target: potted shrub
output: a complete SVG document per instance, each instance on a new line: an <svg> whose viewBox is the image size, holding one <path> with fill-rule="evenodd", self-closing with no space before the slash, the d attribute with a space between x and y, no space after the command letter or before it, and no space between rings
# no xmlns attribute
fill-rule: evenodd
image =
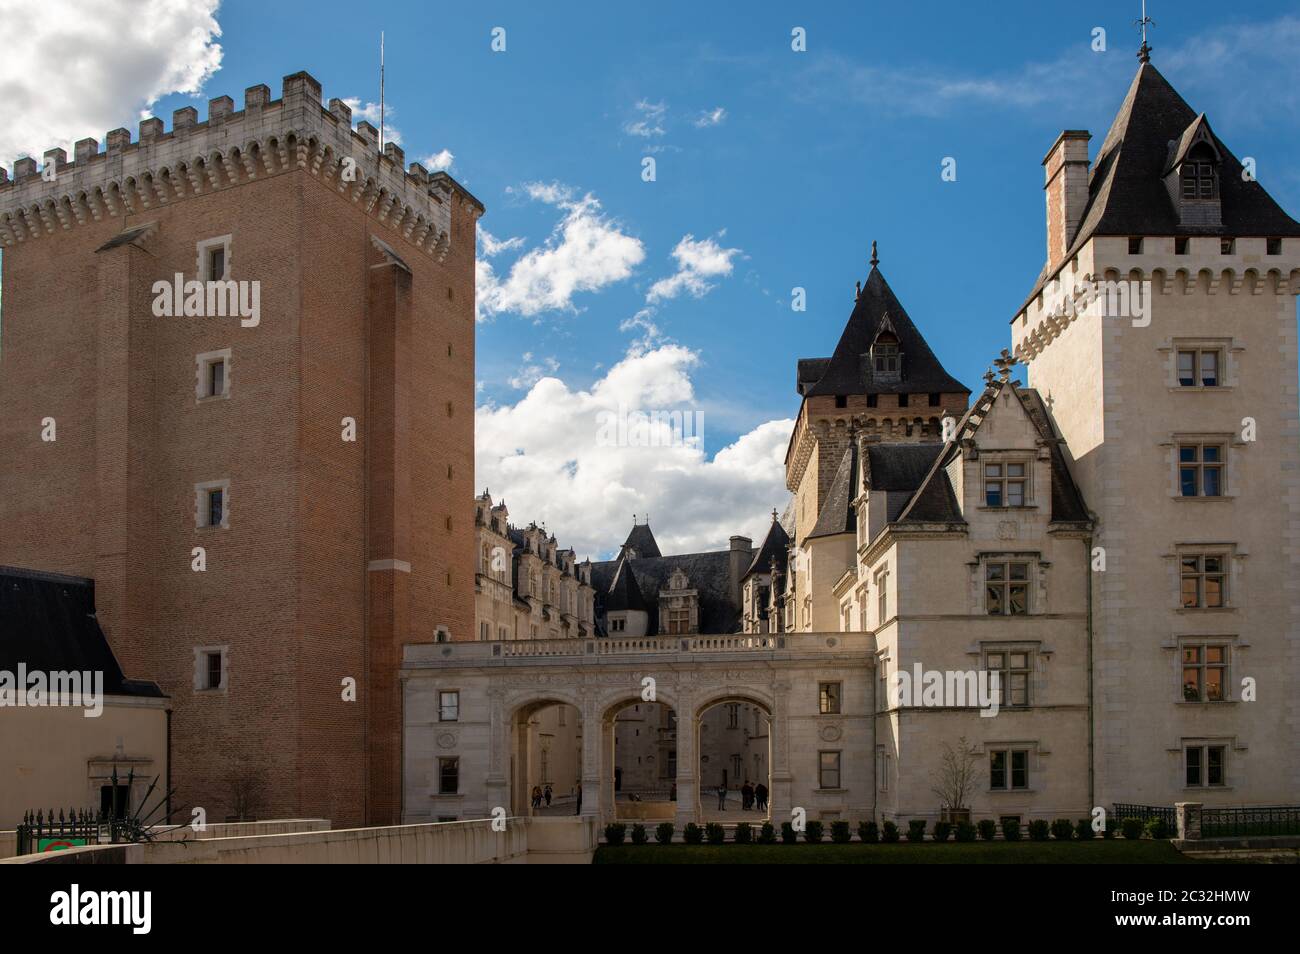
<svg viewBox="0 0 1300 954"><path fill-rule="evenodd" d="M781 839L783 844L793 844L797 842L797 835L791 822L783 822L781 826Z"/></svg>
<svg viewBox="0 0 1300 954"><path fill-rule="evenodd" d="M955 836L957 842L972 842L976 840L977 831L976 826L967 821L956 823Z"/></svg>
<svg viewBox="0 0 1300 954"><path fill-rule="evenodd" d="M758 843L767 845L774 844L776 840L775 829L771 822L764 822L761 827L757 839Z"/></svg>
<svg viewBox="0 0 1300 954"><path fill-rule="evenodd" d="M631 842L635 845L643 845L647 843L647 832L645 826L641 824L633 824L631 831Z"/></svg>
<svg viewBox="0 0 1300 954"><path fill-rule="evenodd" d="M1053 821L1051 825L1051 834L1054 839L1068 841L1072 839L1074 832L1074 824L1067 819L1059 818Z"/></svg>
<svg viewBox="0 0 1300 954"><path fill-rule="evenodd" d="M1021 837L1021 827L1019 821L1013 818L1009 818L1001 821L1001 828L1004 841L1019 841Z"/></svg>
<svg viewBox="0 0 1300 954"><path fill-rule="evenodd" d="M858 830L859 839L864 843L877 843L879 840L879 832L877 824L873 821L864 821L859 823Z"/></svg>
<svg viewBox="0 0 1300 954"><path fill-rule="evenodd" d="M932 831L933 840L937 842L946 842L951 834L953 827L952 823L945 821L939 821L934 824Z"/></svg>
<svg viewBox="0 0 1300 954"><path fill-rule="evenodd" d="M892 821L887 821L883 822L881 838L882 842L887 843L897 843L899 840L899 830L896 824Z"/></svg>
<svg viewBox="0 0 1300 954"><path fill-rule="evenodd" d="M995 839L997 830L997 823L991 819L982 819L976 825L980 838L985 841L991 841Z"/></svg>
<svg viewBox="0 0 1300 954"><path fill-rule="evenodd" d="M820 821L807 821L804 835L806 841L810 843L818 843L822 841L823 835L823 823Z"/></svg>
<svg viewBox="0 0 1300 954"><path fill-rule="evenodd" d="M1121 830L1123 835L1126 840L1133 840L1140 839L1142 835L1143 825L1141 819L1129 817L1121 820Z"/></svg>
<svg viewBox="0 0 1300 954"><path fill-rule="evenodd" d="M908 824L907 838L909 842L919 842L924 841L926 825L925 820L921 819L911 819Z"/></svg>
<svg viewBox="0 0 1300 954"><path fill-rule="evenodd" d="M848 821L838 820L832 822L831 827L831 841L836 844L846 844L851 841L852 833Z"/></svg>
<svg viewBox="0 0 1300 954"><path fill-rule="evenodd" d="M747 844L751 843L753 838L751 825L747 822L741 822L736 825L733 839L736 844Z"/></svg>
<svg viewBox="0 0 1300 954"><path fill-rule="evenodd" d="M1076 834L1079 840L1092 840L1096 834L1093 829L1091 819L1079 819L1075 827Z"/></svg>
<svg viewBox="0 0 1300 954"><path fill-rule="evenodd" d="M670 822L662 822L656 826L655 838L658 844L663 845L671 844L674 834L674 825Z"/></svg>
<svg viewBox="0 0 1300 954"><path fill-rule="evenodd" d="M686 844L695 845L701 844L703 839L703 830L695 823L689 823L684 827L683 834L683 839Z"/></svg>
<svg viewBox="0 0 1300 954"><path fill-rule="evenodd" d="M626 825L622 823L612 823L605 826L604 830L606 843L609 845L620 845L624 843L626 829Z"/></svg>
<svg viewBox="0 0 1300 954"><path fill-rule="evenodd" d="M717 823L708 823L705 827L705 835L707 843L711 845L719 845L725 843L725 830L721 824Z"/></svg>
<svg viewBox="0 0 1300 954"><path fill-rule="evenodd" d="M1028 826L1028 830L1030 839L1036 841L1046 841L1049 837L1050 827L1047 821L1042 819L1033 819Z"/></svg>

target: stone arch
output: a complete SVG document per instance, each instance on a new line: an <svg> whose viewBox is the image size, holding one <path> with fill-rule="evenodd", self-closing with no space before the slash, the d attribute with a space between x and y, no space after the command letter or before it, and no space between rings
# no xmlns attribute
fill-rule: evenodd
<svg viewBox="0 0 1300 954"><path fill-rule="evenodd" d="M773 739L776 732L775 701L769 693L752 686L729 684L710 691L695 704L691 721L694 736L693 755L698 782L698 814L702 821L761 821L770 811L770 807L756 816L757 800L747 806L743 798L742 781L751 782L757 795L760 782L766 789L770 800L772 786ZM733 731L706 733L706 715L731 704L752 706L762 714L766 727L766 735L751 736L745 723L737 723L743 734ZM705 764L713 756L717 762ZM719 791L726 791L725 797L719 797Z"/></svg>
<svg viewBox="0 0 1300 954"><path fill-rule="evenodd" d="M534 740L531 728L533 717L555 706L571 706L577 710L577 723L566 728L586 734L590 730L584 719L585 713L581 698L574 691L549 687L537 687L520 691L505 699L503 726L507 764L502 766L506 773L510 810L512 815L527 816L533 814L531 800L532 786L553 781L556 794L563 800L569 795L571 784L567 779L548 777L552 771L573 774L576 780L583 776L581 746L575 754L575 763L566 770L556 765L553 769L548 757L549 751L541 739ZM559 740L560 745L575 745L574 738ZM560 754L557 749L554 754L559 763Z"/></svg>

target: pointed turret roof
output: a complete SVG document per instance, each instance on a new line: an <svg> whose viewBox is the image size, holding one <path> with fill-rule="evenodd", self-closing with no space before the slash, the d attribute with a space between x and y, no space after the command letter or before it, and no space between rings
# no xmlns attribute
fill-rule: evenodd
<svg viewBox="0 0 1300 954"><path fill-rule="evenodd" d="M779 570L784 569L788 556L789 537L774 511L772 523L762 544L742 578L742 582L754 573L766 573L771 571L774 559Z"/></svg>
<svg viewBox="0 0 1300 954"><path fill-rule="evenodd" d="M1300 224L1290 217L1255 179L1243 180L1243 165L1211 130L1206 119L1193 110L1152 63L1142 62L1090 170L1088 202L1071 246L1059 262L1047 262L1026 303L1033 299L1057 266L1073 257L1082 245L1095 235L1147 235L1176 236L1208 234L1231 236L1300 236ZM1163 180L1171 168L1180 149L1191 146L1201 129L1208 133L1222 160L1219 171L1221 226L1183 225Z"/></svg>
<svg viewBox="0 0 1300 954"><path fill-rule="evenodd" d="M606 611L615 611L636 610L648 612L647 604L630 567L625 549L617 563L612 581L604 605Z"/></svg>
<svg viewBox="0 0 1300 954"><path fill-rule="evenodd" d="M651 531L647 520L646 524L639 524L635 523L625 542L623 546L633 551L635 558L657 558L662 556L654 536Z"/></svg>
<svg viewBox="0 0 1300 954"><path fill-rule="evenodd" d="M799 359L797 375L797 389L802 396L916 392L970 393L968 389L944 369L886 281L878 266L873 265L832 356L828 358ZM900 375L886 380L874 380L869 352L882 330L889 330L897 337L902 358Z"/></svg>

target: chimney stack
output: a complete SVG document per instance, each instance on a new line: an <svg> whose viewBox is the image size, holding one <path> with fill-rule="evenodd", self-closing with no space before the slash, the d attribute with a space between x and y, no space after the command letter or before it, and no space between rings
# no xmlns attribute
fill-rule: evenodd
<svg viewBox="0 0 1300 954"><path fill-rule="evenodd" d="M729 585L733 603L738 609L742 603L741 597L742 593L741 579L753 558L753 539L740 535L730 536L729 545Z"/></svg>
<svg viewBox="0 0 1300 954"><path fill-rule="evenodd" d="M1047 216L1047 246L1049 266L1054 266L1064 257L1078 230L1088 198L1088 177L1089 173L1088 144L1091 137L1087 130L1064 130L1044 157Z"/></svg>

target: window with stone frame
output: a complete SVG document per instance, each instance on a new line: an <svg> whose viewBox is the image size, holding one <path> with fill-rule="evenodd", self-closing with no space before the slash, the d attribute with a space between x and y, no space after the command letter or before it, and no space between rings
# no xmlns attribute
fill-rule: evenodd
<svg viewBox="0 0 1300 954"><path fill-rule="evenodd" d="M1222 349L1217 347L1187 347L1177 349L1177 382L1180 387L1212 388L1222 386L1223 354Z"/></svg>
<svg viewBox="0 0 1300 954"><path fill-rule="evenodd" d="M989 750L989 789L994 790L1025 790L1029 788L1029 750L1021 748L1001 748Z"/></svg>
<svg viewBox="0 0 1300 954"><path fill-rule="evenodd" d="M819 764L818 787L823 790L836 790L841 788L841 751L819 751Z"/></svg>
<svg viewBox="0 0 1300 954"><path fill-rule="evenodd" d="M1184 785L1189 788L1222 787L1227 785L1227 743L1195 741L1184 744L1183 758L1184 764Z"/></svg>
<svg viewBox="0 0 1300 954"><path fill-rule="evenodd" d="M1031 650L1017 647L997 647L985 650L983 657L984 669L991 674L997 674L997 689L991 693L1001 708L1030 706L1033 665L1033 654Z"/></svg>
<svg viewBox="0 0 1300 954"><path fill-rule="evenodd" d="M439 772L438 777L438 794L445 795L459 794L459 757L444 757L438 759Z"/></svg>
<svg viewBox="0 0 1300 954"><path fill-rule="evenodd" d="M1225 492L1224 472L1226 444L1220 440L1201 441L1191 440L1180 440L1177 445L1178 461L1178 478L1179 492L1182 497L1222 497Z"/></svg>
<svg viewBox="0 0 1300 954"><path fill-rule="evenodd" d="M1029 614L1031 574L1031 563L1026 560L995 560L984 561L984 577L985 606L987 615L1001 615L1005 616L1024 615Z"/></svg>
<svg viewBox="0 0 1300 954"><path fill-rule="evenodd" d="M824 715L829 714L841 714L841 696L842 684L838 682L821 682L819 686L819 713Z"/></svg>
<svg viewBox="0 0 1300 954"><path fill-rule="evenodd" d="M1183 609L1218 609L1228 606L1228 580L1229 554L1223 553L1181 552L1179 556L1180 568L1180 601Z"/></svg>
<svg viewBox="0 0 1300 954"><path fill-rule="evenodd" d="M439 722L452 722L459 721L459 690L446 690L439 693Z"/></svg>
<svg viewBox="0 0 1300 954"><path fill-rule="evenodd" d="M988 507L1019 507L1028 506L1031 500L1030 462L1026 460L1004 459L994 459L983 462L983 479L984 505Z"/></svg>
<svg viewBox="0 0 1300 954"><path fill-rule="evenodd" d="M1230 681L1229 677L1230 645L1228 641L1195 639L1183 641L1180 646L1181 697L1184 702L1202 703L1228 701Z"/></svg>

